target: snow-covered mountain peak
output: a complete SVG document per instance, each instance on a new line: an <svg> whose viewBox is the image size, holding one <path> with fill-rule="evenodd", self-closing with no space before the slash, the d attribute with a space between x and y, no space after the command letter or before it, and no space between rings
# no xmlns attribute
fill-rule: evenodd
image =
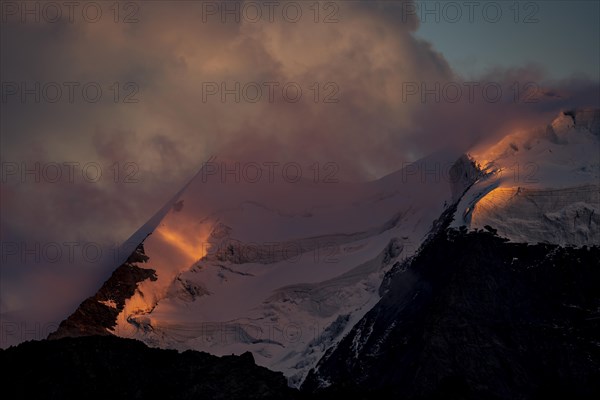
<svg viewBox="0 0 600 400"><path fill-rule="evenodd" d="M381 285L387 273L415 254L426 238L454 213L454 225L496 229L499 235L521 242L546 242L581 245L600 242L600 214L598 187L599 111L565 112L547 126L538 129L513 132L495 144L466 155L450 151L434 154L376 181L358 184L303 181L293 184L286 182L224 182L222 176L200 173L127 241L143 255L143 262L125 258L100 296L88 298L61 327L55 337L100 332L139 339L153 346L202 350L218 355L252 352L258 364L284 373L292 386L299 386L311 368L352 329L381 298ZM128 293L114 296L109 291L118 290L121 274L133 271L136 279L128 280ZM95 327L93 317L94 312L103 314L102 324ZM123 245L127 255L134 251Z"/></svg>
<svg viewBox="0 0 600 400"><path fill-rule="evenodd" d="M451 151L430 156L376 181L359 184L318 182L305 180L296 184L273 181L224 183L223 177L200 173L153 218L131 237L130 243L142 243L147 262L142 267L152 268L154 280L144 279L137 282L137 288L110 315L118 314L114 323L106 322L106 333L139 339L151 345L179 349L197 349L220 355L252 351L257 363L285 373L291 385L299 385L321 356L343 336L380 298L379 287L385 275L395 264L412 255L427 236L434 220L470 186L475 178L472 161ZM66 324L60 335L79 334ZM108 303L91 300L94 308L106 309Z"/></svg>
<svg viewBox="0 0 600 400"><path fill-rule="evenodd" d="M484 170L485 174L466 194L459 205L454 226L466 225L476 229L488 225L498 230L499 234L515 241L536 243L541 242L578 245L600 243L600 194L600 111L596 110L564 111L547 126L529 130L518 131L507 135L494 145L476 152L471 155Z"/></svg>

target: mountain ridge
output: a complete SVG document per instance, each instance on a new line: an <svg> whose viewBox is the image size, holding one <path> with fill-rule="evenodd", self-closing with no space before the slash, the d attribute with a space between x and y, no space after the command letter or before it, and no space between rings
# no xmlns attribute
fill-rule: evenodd
<svg viewBox="0 0 600 400"><path fill-rule="evenodd" d="M513 133L488 150L472 154L438 153L371 183L335 187L313 186L306 182L300 186L218 185L198 181L197 176L131 238L142 238L145 263L153 271L134 282L112 307L107 296L97 294L84 302L91 311L76 310L50 338L98 332L139 339L152 346L182 350L195 349L219 355L252 351L258 364L285 373L291 386L300 386L309 375L314 388L315 367L322 364L388 294L399 271L405 271L442 231L467 228L476 232L494 232L512 242L570 244L582 248L596 242L600 211L592 146L598 146L599 111L570 111L562 114L544 130ZM515 162L537 162L537 180L511 182L501 173ZM93 315L98 307L111 316L83 330L77 320L93 324ZM545 194L547 201L531 210L524 206L533 193ZM568 221L574 214L590 222L586 225L569 227ZM567 147L582 156L565 165ZM558 192L570 194L562 203L555 198ZM590 196L581 195L577 187L588 187ZM444 175L441 165L451 165ZM563 180L578 173L578 179ZM438 176L431 176L432 164Z"/></svg>

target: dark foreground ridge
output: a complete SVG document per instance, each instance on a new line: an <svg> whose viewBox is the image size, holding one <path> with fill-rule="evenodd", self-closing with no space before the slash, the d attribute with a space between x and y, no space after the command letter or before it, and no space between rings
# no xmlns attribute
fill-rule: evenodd
<svg viewBox="0 0 600 400"><path fill-rule="evenodd" d="M26 393L33 398L67 399L71 398L258 399L359 399L390 398L408 400L442 399L485 400L600 399L600 246L573 248L547 244L534 245L511 243L497 235L491 227L475 232L447 229L451 211L412 259L394 265L380 287L382 298L352 329L337 346L326 353L304 382L301 392L287 387L284 375L256 365L250 352L235 356L218 357L197 351L182 352L151 348L139 341L104 335L29 342L0 352L0 362L7 367L3 388L10 393ZM95 314L82 313L71 327L77 333L90 333L78 328L90 326ZM106 320L108 328L114 317L111 313Z"/></svg>
<svg viewBox="0 0 600 400"><path fill-rule="evenodd" d="M11 393L34 399L91 399L96 398L121 399L297 399L298 392L288 387L284 375L256 365L250 352L237 356L218 357L203 352L187 351L182 353L172 350L150 348L138 341L110 336L88 336L84 337L25 342L16 347L0 351L0 362L5 368L2 387L2 393Z"/></svg>
<svg viewBox="0 0 600 400"><path fill-rule="evenodd" d="M382 299L354 327L335 349L329 350L303 383L303 390L315 393L350 394L354 397L375 391L401 399L600 399L600 247L577 248L543 244L532 245L512 243L498 236L490 226L485 231L443 230L425 244L411 262L396 264L382 285Z"/></svg>

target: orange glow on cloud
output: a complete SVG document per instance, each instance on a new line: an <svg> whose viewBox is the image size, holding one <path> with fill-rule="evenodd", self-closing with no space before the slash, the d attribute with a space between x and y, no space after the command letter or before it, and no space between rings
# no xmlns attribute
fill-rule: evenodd
<svg viewBox="0 0 600 400"><path fill-rule="evenodd" d="M189 222L195 220L189 215L180 215L176 213L171 213L164 219L162 224L156 228L151 236L145 242L145 250L150 258L149 267L155 269L158 277L156 281L147 280L139 283L137 292L125 302L125 306L118 318L118 335L126 337L135 334L136 330L128 321L130 317L146 319L166 292L171 283L178 273L184 271L207 254L206 240L208 236L208 228Z"/></svg>
<svg viewBox="0 0 600 400"><path fill-rule="evenodd" d="M192 263L203 257L206 253L206 249L201 240L194 241L192 236L183 234L181 231L162 225L156 229L155 233L157 233L164 241L178 250L182 254L186 256Z"/></svg>

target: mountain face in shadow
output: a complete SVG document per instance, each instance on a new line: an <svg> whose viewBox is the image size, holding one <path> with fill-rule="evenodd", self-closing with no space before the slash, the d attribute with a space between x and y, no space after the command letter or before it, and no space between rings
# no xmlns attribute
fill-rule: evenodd
<svg viewBox="0 0 600 400"><path fill-rule="evenodd" d="M491 227L477 231L443 229L429 240L413 259L393 267L382 287L384 294L380 301L332 351L328 352L310 373L303 386L305 391L325 393L363 393L376 391L409 399L433 398L480 399L522 399L565 398L598 398L600 387L600 250L597 246L577 248L545 244L532 245L511 243L497 236Z"/></svg>
<svg viewBox="0 0 600 400"><path fill-rule="evenodd" d="M25 344L8 353L36 384L57 395L85 390L79 380L94 388L114 385L133 397L165 389L172 397L283 398L329 398L334 394L343 398L460 399L497 399L600 398L600 232L597 154L600 123L600 110L563 112L550 125L529 131L515 131L492 146L470 155L436 154L371 183L333 187L294 186L295 196L285 186L213 186L195 178L132 236L131 243L142 243L93 296L87 299L48 337L58 343ZM64 341L60 338L113 334L138 339L155 347L199 350L218 354L243 354L239 357L215 358L203 353L143 350L140 343L109 337ZM304 333L291 338L271 337L272 327L293 327ZM432 166L451 165L448 180L428 179ZM335 263L315 256L324 242L335 245ZM288 385L301 388L301 393L287 388L278 373L255 367L250 351L258 364L284 373ZM299 250L296 262L281 250L292 244ZM209 243L211 252L195 253L198 239ZM516 165L536 167L522 176L511 169ZM39 367L32 362L38 347L46 359ZM94 361L101 367L116 364L117 374L95 369ZM15 383L27 384L22 377L14 375ZM208 333L204 326L222 326ZM50 369L53 384L43 376ZM224 332L236 332L223 340ZM83 364L85 374L75 370Z"/></svg>
<svg viewBox="0 0 600 400"><path fill-rule="evenodd" d="M600 290L600 247L573 248L547 244L528 245L512 243L497 236L492 228L476 231L448 229L442 225L413 258L396 264L387 275L381 288L382 298L355 326L310 372L300 392L289 388L283 374L256 365L251 354L219 357L200 352L149 348L139 341L111 336L93 336L24 343L0 352L0 361L7 366L4 389L49 398L89 397L146 398L160 393L161 398L207 398L216 399L289 398L324 399L334 395L349 399L363 399L384 396L406 399L497 399L597 398L600 393Z"/></svg>
<svg viewBox="0 0 600 400"><path fill-rule="evenodd" d="M84 337L27 342L0 352L0 360L6 368L3 380L3 392L27 394L28 398L61 399L78 398L145 399L152 398L175 399L269 399L296 398L298 391L288 388L284 375L256 365L250 352L237 356L218 357L197 351L186 351L182 353L172 350L150 348L136 340L119 338L114 336L89 336Z"/></svg>

